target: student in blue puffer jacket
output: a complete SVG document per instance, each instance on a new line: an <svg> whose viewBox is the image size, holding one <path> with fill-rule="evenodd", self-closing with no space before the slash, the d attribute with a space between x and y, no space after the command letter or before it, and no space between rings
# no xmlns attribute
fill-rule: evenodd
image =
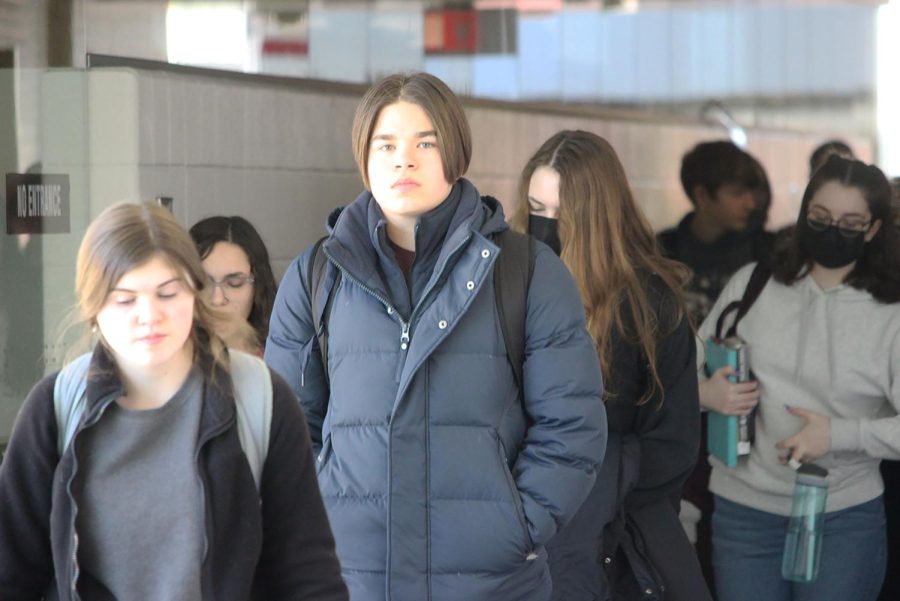
<svg viewBox="0 0 900 601"><path fill-rule="evenodd" d="M580 296L566 268L548 247L535 242L534 270L527 294L523 388L520 392L508 359L496 306L493 272L499 249L494 237L508 229L501 206L462 178L471 157L470 129L460 102L445 84L429 74L393 75L374 85L359 103L353 126L353 149L367 190L331 220L331 232L321 247L327 260L316 303L309 301L311 249L290 264L277 295L264 357L301 398L317 453L318 480L334 532L343 574L354 601L412 600L545 601L551 588L544 544L570 519L590 491L605 448L607 430L598 357L586 329ZM324 368L314 323L321 323L327 332L327 354Z"/></svg>

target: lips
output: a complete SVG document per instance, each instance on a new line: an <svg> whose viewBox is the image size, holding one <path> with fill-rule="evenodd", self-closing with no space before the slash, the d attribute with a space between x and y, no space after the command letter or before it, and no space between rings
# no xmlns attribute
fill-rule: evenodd
<svg viewBox="0 0 900 601"><path fill-rule="evenodd" d="M149 345L154 345L159 343L165 338L165 334L149 334L151 335L144 336L138 339L139 342Z"/></svg>
<svg viewBox="0 0 900 601"><path fill-rule="evenodd" d="M405 178L396 181L391 187L394 190L402 192L412 190L419 187L419 184L414 179Z"/></svg>

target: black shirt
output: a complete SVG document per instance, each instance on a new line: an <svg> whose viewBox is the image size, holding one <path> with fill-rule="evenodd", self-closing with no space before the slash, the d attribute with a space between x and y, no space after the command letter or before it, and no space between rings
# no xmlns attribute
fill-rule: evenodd
<svg viewBox="0 0 900 601"><path fill-rule="evenodd" d="M727 233L712 243L700 242L691 231L690 226L695 214L692 212L685 216L677 227L663 231L657 237L665 255L688 266L692 272L692 278L686 292L687 307L697 327L702 323L730 278L738 269L751 262L768 261L771 254L774 238L773 234L757 230L735 233Z"/></svg>

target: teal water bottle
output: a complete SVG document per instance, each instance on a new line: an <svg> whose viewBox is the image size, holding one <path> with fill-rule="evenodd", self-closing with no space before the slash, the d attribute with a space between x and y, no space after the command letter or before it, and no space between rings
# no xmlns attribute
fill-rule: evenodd
<svg viewBox="0 0 900 601"><path fill-rule="evenodd" d="M817 578L823 536L824 514L828 487L827 478L829 472L816 464L804 464L797 471L791 514L786 535L782 565L782 577L787 580L804 583L812 582Z"/></svg>

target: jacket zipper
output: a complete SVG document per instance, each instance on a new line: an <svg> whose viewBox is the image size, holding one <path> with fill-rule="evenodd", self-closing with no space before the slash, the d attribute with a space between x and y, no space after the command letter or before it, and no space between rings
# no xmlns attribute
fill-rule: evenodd
<svg viewBox="0 0 900 601"><path fill-rule="evenodd" d="M75 431L69 443L73 459L73 466L72 473L66 484L66 491L72 506L72 514L70 524L70 530L72 534L71 569L70 588L73 601L80 601L80 596L77 591L77 582L80 575L80 569L77 558L79 539L76 529L76 524L78 509L77 503L72 492L72 485L78 472L78 459L75 450L75 446L78 435L86 429L93 426L98 422L109 405L117 398L118 394L114 394L104 399L101 403L96 415Z"/></svg>
<svg viewBox="0 0 900 601"><path fill-rule="evenodd" d="M212 530L211 513L209 506L209 498L206 492L205 482L200 467L200 453L203 447L213 438L220 435L231 427L235 422L222 424L218 429L208 433L199 441L195 451L195 461L200 492L200 508L203 514L204 533L203 538L203 551L202 564L204 567L201 579L201 593L205 597L212 594L206 578L207 572L206 568L209 546L209 534Z"/></svg>
<svg viewBox="0 0 900 601"><path fill-rule="evenodd" d="M340 270L343 276L381 302L386 308L389 315L396 315L401 327L400 348L404 351L408 350L411 336L411 325L419 314L434 290L435 286L431 287L425 294L413 310L408 320L404 320L393 304L383 296L364 284L354 276L330 254L325 246L322 246L323 251L328 259ZM449 259L467 244L472 237L469 233L451 252L441 268L442 272Z"/></svg>
<svg viewBox="0 0 900 601"><path fill-rule="evenodd" d="M323 251L328 259L338 268L344 277L381 302L386 308L389 315L396 315L401 325L400 348L404 353L408 350L411 337L411 325L434 291L435 285L428 289L411 313L409 320L404 320L392 303L356 278L328 252L327 248L323 246ZM429 415L428 398L426 385L425 414L426 460L426 559L428 600L431 600L431 580L430 575L431 563L430 534L430 504L427 497L430 493L430 454L429 449L430 441L428 421ZM450 259L470 241L472 236L470 232L451 252L441 268L440 273L445 269ZM399 362L395 380L399 382L405 360ZM388 583L391 578L388 572ZM390 503L388 510L390 516Z"/></svg>
<svg viewBox="0 0 900 601"><path fill-rule="evenodd" d="M322 248L326 256L341 272L343 276L349 280L382 303L385 307L389 315L396 315L402 328L400 343L401 350L407 351L410 339L410 326L412 318L408 321L404 320L393 304L383 296L357 279L330 254L324 245Z"/></svg>

